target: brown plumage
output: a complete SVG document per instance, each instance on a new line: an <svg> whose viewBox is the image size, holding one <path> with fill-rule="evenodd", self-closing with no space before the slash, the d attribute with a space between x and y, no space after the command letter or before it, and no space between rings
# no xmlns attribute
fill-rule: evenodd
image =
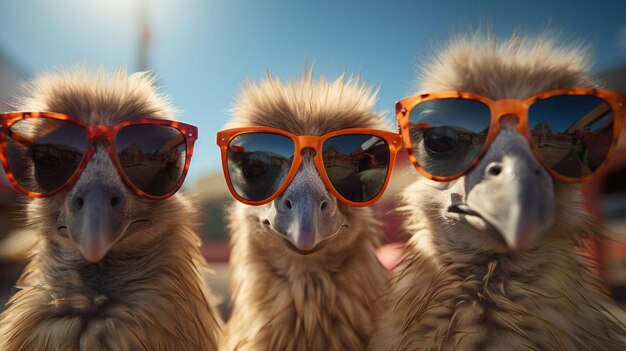
<svg viewBox="0 0 626 351"><path fill-rule="evenodd" d="M232 316L225 328L223 350L364 350L373 325L373 319L380 311L378 301L387 285L387 274L374 253L382 232L379 222L373 218L371 209L349 207L337 202L335 198L327 198L328 206L345 219L345 228L327 239L319 249L306 255L293 251L276 230L269 229L270 220L264 225L266 211L286 197L298 181L294 180L283 196L266 205L256 207L235 203L231 208L230 223L232 246L231 266ZM372 112L375 99L374 93L357 79L340 78L334 81L320 80L315 82L310 71L299 81L284 83L269 76L259 84L248 83L236 102L230 126L268 126L281 128L300 135L321 135L338 129L354 127L383 128L384 124L381 115ZM299 172L307 181L322 185L313 192L326 192L308 154Z"/></svg>
<svg viewBox="0 0 626 351"><path fill-rule="evenodd" d="M401 262L377 330L370 346L372 350L625 350L626 327L605 309L614 304L605 294L603 285L583 264L577 250L583 245L583 239L599 235L597 223L582 210L577 187L556 182L546 185L537 181L534 186L554 200L554 211L549 205L545 213L554 214L552 226L537 235L534 244L526 250L512 250L488 235L500 235L484 221L469 214L454 213L449 210L458 203L467 202L472 177L480 177L486 166L481 162L473 171L451 183L438 183L422 178L405 190L403 210L407 216L407 229L412 234ZM548 38L527 38L516 36L501 43L490 37L477 36L458 38L441 51L434 60L424 66L420 93L450 90L459 90L481 94L492 99L523 98L550 89L578 87L593 87L597 84L587 74L588 63L584 49L576 47L558 47ZM539 174L545 171L534 161L523 161L528 163L525 172ZM493 198L514 190L493 186L490 192ZM519 147L531 152L526 141ZM501 137L514 140L511 132ZM497 206L506 207L514 205L501 202ZM544 206L534 201L531 206ZM536 221L529 217L521 220ZM517 173L513 178L523 177Z"/></svg>
<svg viewBox="0 0 626 351"><path fill-rule="evenodd" d="M0 317L0 350L216 350L220 325L217 315L209 301L210 294L203 277L208 268L199 251L200 240L193 228L194 207L192 199L180 194L158 201L139 198L124 185L101 144L97 144L96 154L75 185L70 189L49 198L32 200L28 204L28 227L38 235L38 242L27 267L17 284L19 291L12 296L7 308ZM49 111L63 113L91 124L116 124L124 120L139 117L173 119L172 110L167 100L156 92L151 76L141 73L128 76L123 70L109 76L100 71L95 74L80 70L41 75L27 86L27 95L17 107L22 110ZM134 221L103 258L95 263L88 263L68 236L63 220L68 214L68 199L78 192L102 184L119 191L125 202L123 215Z"/></svg>

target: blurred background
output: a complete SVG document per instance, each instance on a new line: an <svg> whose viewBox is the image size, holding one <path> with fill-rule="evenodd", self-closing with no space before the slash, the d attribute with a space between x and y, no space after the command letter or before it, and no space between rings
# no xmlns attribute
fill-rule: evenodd
<svg viewBox="0 0 626 351"><path fill-rule="evenodd" d="M377 109L385 112L392 129L394 101L413 94L419 63L452 36L491 27L498 38L506 38L514 32L531 35L548 32L559 36L563 42L575 42L590 46L594 60L592 71L603 79L607 88L626 92L626 2L622 0L573 1L531 0L513 2L493 0L453 1L277 0L48 0L0 1L0 111L11 111L10 103L19 90L20 83L44 71L83 65L94 68L102 66L109 72L124 66L131 72L149 70L156 74L163 93L169 95L179 111L179 119L200 127L200 137L183 191L196 193L202 212L203 253L216 271L213 287L222 298L226 297L229 248L223 216L231 199L222 176L215 134L227 121L232 102L245 78L255 80L264 76L266 68L285 79L299 78L306 65L315 64L315 76L359 75L379 90ZM592 242L588 253L598 261L597 273L610 285L614 297L626 304L626 136L622 137L617 153L609 166L599 177L583 186L587 209L600 218L612 234L606 239ZM33 238L20 228L20 199L0 173L0 306L4 305L24 265ZM393 179L383 199L375 205L375 210L386 223L387 244L406 241L399 216L392 212L398 191L418 175L401 152Z"/></svg>

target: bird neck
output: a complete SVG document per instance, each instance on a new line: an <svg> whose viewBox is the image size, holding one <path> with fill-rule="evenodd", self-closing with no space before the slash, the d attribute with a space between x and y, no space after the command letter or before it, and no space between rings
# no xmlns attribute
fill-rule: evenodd
<svg viewBox="0 0 626 351"><path fill-rule="evenodd" d="M156 283L160 278L167 279L173 269L183 274L185 270L203 261L198 249L199 239L191 229L184 226L167 232L161 239L153 241L140 248L135 248L131 251L120 252L112 251L98 263L88 263L75 250L59 245L56 241L45 238L39 243L39 247L26 269L21 282L27 286L37 286L45 283L46 291L56 298L81 295L93 301L104 301L121 300L130 294L139 296L142 288L150 288L142 278L149 277ZM179 283L190 283L178 279Z"/></svg>
<svg viewBox="0 0 626 351"><path fill-rule="evenodd" d="M380 312L379 300L387 286L387 274L374 253L382 230L367 211L368 215L358 219L364 225L358 226L357 231L345 234L357 239L338 252L327 253L320 251L314 255L302 256L283 249L269 249L261 244L269 240L255 240L260 233L254 232L254 223L232 223L231 287L233 304L233 312L225 331L225 350L277 350L281 349L360 350L365 349L368 336L372 329L374 316ZM322 250L329 249L327 244Z"/></svg>
<svg viewBox="0 0 626 351"><path fill-rule="evenodd" d="M64 256L65 252L49 241L42 240L18 283L19 290L11 298L6 309L0 316L0 349L106 350L147 349L189 350L193 349L216 350L220 323L209 299L210 295L203 279L203 271L208 269L198 249L199 239L189 228L177 227L176 231L165 232L160 241L149 248L150 253L138 254L110 254L98 264L88 264L71 255Z"/></svg>
<svg viewBox="0 0 626 351"><path fill-rule="evenodd" d="M473 263L452 260L453 253L430 254L412 240L398 269L399 274L394 289L387 299L388 310L381 325L396 325L396 331L386 327L378 334L386 336L383 340L400 340L388 349L412 349L415 344L426 349L517 349L522 343L533 349L620 349L624 344L619 339L626 331L623 324L605 311L613 304L604 293L604 285L587 270L571 240L567 240L566 233L553 232L546 234L546 240L532 252L513 254L493 254ZM405 338L395 334L403 326L410 326L404 332Z"/></svg>

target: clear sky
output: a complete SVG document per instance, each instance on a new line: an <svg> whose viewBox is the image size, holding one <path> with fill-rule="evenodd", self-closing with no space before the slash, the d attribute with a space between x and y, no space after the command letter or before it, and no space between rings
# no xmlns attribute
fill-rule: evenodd
<svg viewBox="0 0 626 351"><path fill-rule="evenodd" d="M451 1L279 0L148 0L144 2L151 31L148 61L151 69L160 76L159 82L181 112L179 118L200 127L200 136L192 162L187 185L191 187L205 174L218 171L220 164L218 149L215 143L215 132L222 128L228 117L228 111L241 83L248 77L256 79L264 75L266 68L286 79L299 77L306 62L315 64L316 73L334 77L344 72L358 74L380 89L377 108L386 112L391 122L393 102L412 93L417 65L439 45L455 34L472 31L491 22L497 37L505 38L515 31L527 34L540 33L547 30L560 32L564 42L581 41L592 45L595 59L595 72L626 64L626 0L599 0ZM0 52L19 65L29 76L58 67L71 67L81 63L95 68L101 64L109 71L124 65L132 71L137 70L141 0L21 0L0 2Z"/></svg>

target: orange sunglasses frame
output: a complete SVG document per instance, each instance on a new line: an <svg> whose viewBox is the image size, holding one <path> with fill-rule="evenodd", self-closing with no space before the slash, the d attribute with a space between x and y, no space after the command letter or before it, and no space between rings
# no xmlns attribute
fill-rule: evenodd
<svg viewBox="0 0 626 351"><path fill-rule="evenodd" d="M156 200L168 198L178 191L182 185L187 173L193 153L193 147L198 134L195 126L176 121L144 118L135 119L123 122L113 126L101 125L89 125L64 114L49 112L8 112L0 115L0 159L9 181L14 188L25 195L32 198L42 198L54 195L72 186L80 176L95 152L93 143L96 139L103 138L109 141L107 151L118 173L126 185L139 196ZM41 193L30 191L18 184L8 164L6 153L6 137L11 126L18 121L32 118L45 118L66 121L80 126L86 130L87 140L87 146L79 165L70 178L59 188L47 193ZM148 194L137 188L124 172L115 150L115 143L117 134L122 128L134 125L164 125L172 127L180 132L184 137L186 145L186 157L185 164L181 178L174 189L166 194L157 196Z"/></svg>
<svg viewBox="0 0 626 351"><path fill-rule="evenodd" d="M527 139L536 158L549 172L556 180L572 183L582 182L591 179L602 168L606 165L617 147L623 115L625 111L626 96L618 92L600 89L580 88L552 90L540 93L523 100L515 99L505 99L494 101L480 95L466 92L454 91L448 91L424 94L403 99L396 103L396 116L408 155L415 168L424 176L432 180L444 182L451 181L460 177L472 169L478 164L501 129L500 119L504 116L513 115L518 117L517 131ZM536 101L562 95L576 95L595 96L605 101L612 110L614 117L612 129L612 140L606 158L598 168L588 175L581 177L570 177L559 174L544 162L530 132L528 117L528 109ZM447 98L458 98L477 101L486 105L491 113L489 131L481 150L473 161L466 167L460 171L450 176L440 176L432 175L419 165L412 148L409 131L410 112L421 103L426 101ZM426 123L416 123L426 128L431 126Z"/></svg>
<svg viewBox="0 0 626 351"><path fill-rule="evenodd" d="M299 136L281 129L266 127L245 127L218 131L217 136L217 143L221 150L223 172L229 189L234 198L243 203L250 205L261 205L271 201L284 192L295 176L302 162L301 150L309 148L315 150L314 162L318 172L326 186L337 199L346 204L357 207L367 206L377 201L383 194L391 177L397 152L402 146L401 137L398 133L365 128L357 128L343 129L319 136ZM352 134L362 134L376 136L386 141L389 147L390 157L386 179L379 193L371 200L364 202L354 202L347 199L338 192L330 180L325 170L322 155L322 147L325 141L333 137ZM251 201L240 196L233 187L228 170L228 147L235 136L251 133L267 133L285 136L291 139L294 144L294 157L288 173L280 187L269 197L260 201Z"/></svg>

